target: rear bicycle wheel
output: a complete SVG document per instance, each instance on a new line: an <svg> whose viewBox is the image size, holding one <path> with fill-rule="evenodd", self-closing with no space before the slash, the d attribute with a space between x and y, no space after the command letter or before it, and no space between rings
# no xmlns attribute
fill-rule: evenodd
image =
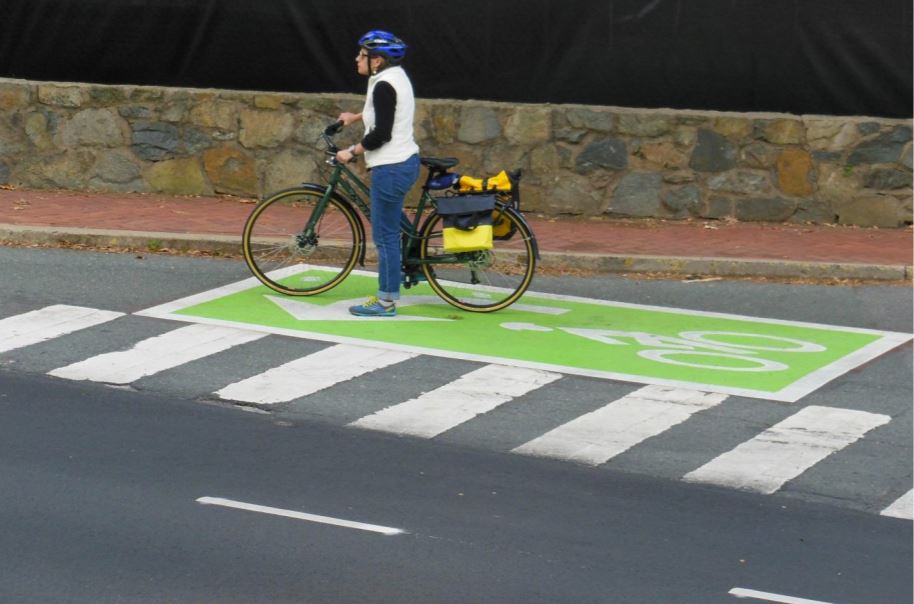
<svg viewBox="0 0 914 604"><path fill-rule="evenodd" d="M312 232L306 232L305 227L324 195L324 189L295 188L282 191L267 198L256 206L245 223L242 238L242 246L245 261L256 278L275 291L290 295L308 296L322 293L338 285L354 268L364 244L361 224L355 212L347 202L332 197L327 203Z"/></svg>
<svg viewBox="0 0 914 604"><path fill-rule="evenodd" d="M422 240L420 248L421 267L430 287L443 299L455 307L472 312L493 312L504 308L517 301L529 287L535 271L536 261L535 241L532 233L521 217L513 209L500 207L496 212L504 229L514 229L513 236L493 239L493 249L474 252L449 253L444 250L442 232L443 222L441 216L434 212L429 215L420 232Z"/></svg>

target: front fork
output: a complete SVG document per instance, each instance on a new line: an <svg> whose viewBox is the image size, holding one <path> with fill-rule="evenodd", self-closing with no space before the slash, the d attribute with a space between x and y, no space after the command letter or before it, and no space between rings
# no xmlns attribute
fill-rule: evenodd
<svg viewBox="0 0 914 604"><path fill-rule="evenodd" d="M337 185L341 185L344 191L349 191L350 195L356 196L342 179L340 174L345 167L336 166L330 177L327 186L314 183L304 183L299 187L321 194L321 201L316 205L314 210L299 234L296 235L295 240L300 249L306 250L311 246L315 246L319 243L316 229L324 211L332 198L347 206L353 215L359 235L360 246L358 264L364 267L367 248L365 229L351 202L346 197L338 195L336 191Z"/></svg>

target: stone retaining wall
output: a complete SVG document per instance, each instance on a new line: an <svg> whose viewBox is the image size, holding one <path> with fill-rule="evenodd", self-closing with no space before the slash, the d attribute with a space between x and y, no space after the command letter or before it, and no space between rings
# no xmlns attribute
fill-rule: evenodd
<svg viewBox="0 0 914 604"><path fill-rule="evenodd" d="M828 223L899 227L912 222L912 129L910 120L632 109L565 105L518 105L473 101L419 100L415 127L423 155L458 156L462 174L486 175L504 168L524 168L522 207L544 213L591 216L723 219ZM0 79L0 184L37 188L254 196L319 177L323 159L317 141L320 130L343 110L358 111L362 101L360 95L314 95L34 82ZM338 137L341 144L354 143L359 128Z"/></svg>

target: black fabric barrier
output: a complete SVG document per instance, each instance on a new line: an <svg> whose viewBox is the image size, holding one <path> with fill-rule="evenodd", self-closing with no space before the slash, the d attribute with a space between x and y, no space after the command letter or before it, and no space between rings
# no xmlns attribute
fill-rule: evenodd
<svg viewBox="0 0 914 604"><path fill-rule="evenodd" d="M912 116L912 5L910 0L475 0L387 0L380 2L325 0L0 0L0 76L26 79L307 92L363 92L365 84L354 71L355 40L369 28L390 29L411 44L406 64L419 97L702 109L906 117Z"/></svg>

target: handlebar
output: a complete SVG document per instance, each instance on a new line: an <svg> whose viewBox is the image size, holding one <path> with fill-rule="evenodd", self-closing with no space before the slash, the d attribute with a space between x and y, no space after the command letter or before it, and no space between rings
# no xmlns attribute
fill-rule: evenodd
<svg viewBox="0 0 914 604"><path fill-rule="evenodd" d="M331 138L343 129L344 125L343 121L341 120L326 127L321 134L321 138L327 146L326 154L333 156L335 156L339 149Z"/></svg>
<svg viewBox="0 0 914 604"><path fill-rule="evenodd" d="M340 132L344 126L343 120L340 120L326 127L324 131L324 135L328 136L332 136Z"/></svg>

